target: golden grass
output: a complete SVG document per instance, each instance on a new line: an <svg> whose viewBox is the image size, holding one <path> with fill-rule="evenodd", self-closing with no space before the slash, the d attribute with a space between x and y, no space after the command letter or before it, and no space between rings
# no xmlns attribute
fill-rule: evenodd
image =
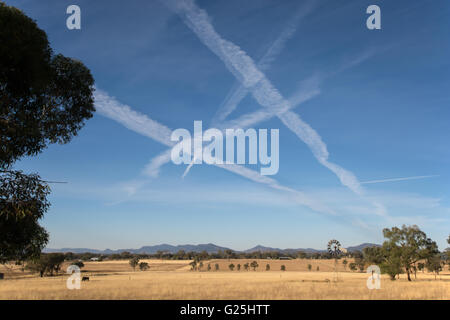
<svg viewBox="0 0 450 320"><path fill-rule="evenodd" d="M369 290L366 286L367 274L352 272L338 272L338 282L332 281L336 273L324 270L328 267L333 268L334 262L327 260L292 260L288 261L270 260L258 260L260 271L229 271L227 267L230 263L243 265L254 260L241 260L215 260L204 263L204 270L209 262L214 267L214 263L219 263L221 271L206 271L189 271L188 261L172 261L148 260L151 270L143 272L139 271L133 272L127 261L87 262L83 273L90 276L90 282L83 282L80 290L67 290L66 285L67 275L40 278L17 270L6 275L6 279L0 282L0 299L334 299L450 299L450 274L446 272L434 280L434 275L423 273L417 273L417 280L408 282L403 274L399 280L391 281L383 274L380 290ZM320 264L321 272L301 270L310 263L314 266ZM263 271L267 262L271 265L272 272ZM278 271L281 264L286 265L287 271Z"/></svg>

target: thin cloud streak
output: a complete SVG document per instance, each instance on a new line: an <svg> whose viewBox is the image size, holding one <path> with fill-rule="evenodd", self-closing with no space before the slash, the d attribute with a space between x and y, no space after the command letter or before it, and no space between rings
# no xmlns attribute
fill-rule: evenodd
<svg viewBox="0 0 450 320"><path fill-rule="evenodd" d="M102 90L96 88L94 94L95 105L96 111L102 115L115 121L123 125L129 129L159 142L168 146L175 145L170 139L173 130L149 118L145 115L133 110L127 105L121 103Z"/></svg>
<svg viewBox="0 0 450 320"><path fill-rule="evenodd" d="M439 175L426 175L424 176L414 176L408 177L394 178L375 180L373 180L361 182L361 184L369 184L382 183L389 182L404 181L420 179L423 179L435 177L439 177Z"/></svg>

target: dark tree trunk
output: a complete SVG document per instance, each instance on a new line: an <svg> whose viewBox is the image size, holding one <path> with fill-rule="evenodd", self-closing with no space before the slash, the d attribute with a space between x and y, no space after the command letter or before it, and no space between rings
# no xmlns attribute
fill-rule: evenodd
<svg viewBox="0 0 450 320"><path fill-rule="evenodd" d="M410 275L410 271L407 267L406 272L407 270L407 275L408 281L412 281Z"/></svg>

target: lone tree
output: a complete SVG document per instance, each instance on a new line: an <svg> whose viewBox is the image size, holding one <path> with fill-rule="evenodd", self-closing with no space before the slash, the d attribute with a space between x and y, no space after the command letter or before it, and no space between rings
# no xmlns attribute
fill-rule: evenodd
<svg viewBox="0 0 450 320"><path fill-rule="evenodd" d="M266 271L270 271L270 265L268 264L266 264Z"/></svg>
<svg viewBox="0 0 450 320"><path fill-rule="evenodd" d="M286 269L285 265L281 265L280 270L282 271L286 271Z"/></svg>
<svg viewBox="0 0 450 320"><path fill-rule="evenodd" d="M414 264L423 259L429 259L438 254L437 244L429 238L427 238L426 234L415 225L411 226L407 226L403 225L401 229L396 227L389 229L387 228L383 230L384 237L389 239L383 243L384 254L385 253L388 259L392 259L394 266L398 264L406 270L408 281L411 281L411 271L412 273Z"/></svg>
<svg viewBox="0 0 450 320"><path fill-rule="evenodd" d="M395 280L395 277L406 271L408 280L411 281L411 273L416 273L416 264L418 264L419 270L423 269L423 263L418 261L429 260L439 253L435 242L428 238L425 233L416 226L407 226L403 225L402 228L393 227L392 229L385 228L383 231L384 236L387 240L383 242L382 247L373 247L364 249L364 260L369 263L378 264L383 273L389 274L391 280Z"/></svg>
<svg viewBox="0 0 450 320"><path fill-rule="evenodd" d="M134 272L139 263L139 259L138 257L134 257L130 259L129 262L130 266L133 268Z"/></svg>
<svg viewBox="0 0 450 320"><path fill-rule="evenodd" d="M309 271L311 271L312 267L311 263L310 265L309 263L308 266L307 266Z"/></svg>
<svg viewBox="0 0 450 320"><path fill-rule="evenodd" d="M139 263L139 268L141 271L145 271L149 269L149 264L146 262L143 262Z"/></svg>
<svg viewBox="0 0 450 320"><path fill-rule="evenodd" d="M47 198L51 188L36 174L28 174L12 169L12 165L24 156L35 156L44 150L51 143L68 143L84 125L85 120L91 118L94 112L93 87L94 81L89 70L79 61L65 57L60 54L54 55L44 31L38 28L37 24L20 10L0 2L0 171L0 264L9 260L22 261L34 258L39 259L42 250L48 242L48 233L39 225L39 221L47 211L50 205Z"/></svg>

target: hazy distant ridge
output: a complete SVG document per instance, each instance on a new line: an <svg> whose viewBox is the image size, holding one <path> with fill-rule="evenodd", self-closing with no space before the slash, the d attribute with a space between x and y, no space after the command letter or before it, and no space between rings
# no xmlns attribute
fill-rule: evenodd
<svg viewBox="0 0 450 320"><path fill-rule="evenodd" d="M160 251L174 253L183 250L186 252L200 252L205 251L209 253L216 253L219 251L232 250L236 252L243 252L247 253L256 252L264 252L273 251L289 253L301 251L308 253L323 252L326 250L321 250L310 248L298 248L296 249L292 248L284 249L268 247L258 245L252 248L246 250L240 251L224 247L218 246L209 242L208 244L203 244L193 245L189 244L176 246L167 244L163 244L151 246L144 246L138 249L125 249L111 250L109 249L103 250L84 248L61 248L59 249L47 248L43 251L48 253L55 252L64 252L83 253L87 252L99 254L111 254L115 253L128 252L136 254L154 254ZM359 245L347 247L347 251L361 251L364 247L378 246L378 244L368 243L364 243Z"/></svg>

